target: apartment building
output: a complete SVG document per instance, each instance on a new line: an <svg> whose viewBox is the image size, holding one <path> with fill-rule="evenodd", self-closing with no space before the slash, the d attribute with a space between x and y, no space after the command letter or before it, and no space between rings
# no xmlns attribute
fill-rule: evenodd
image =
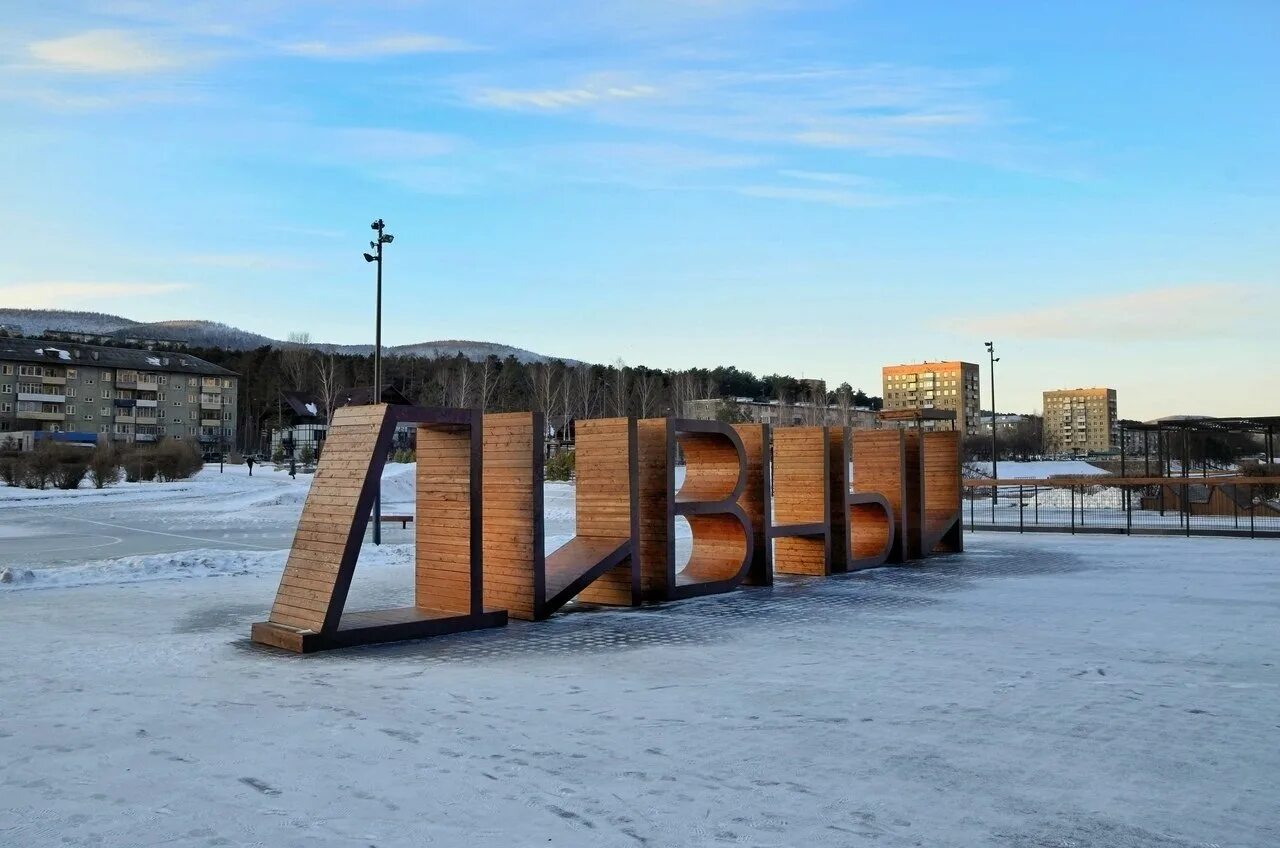
<svg viewBox="0 0 1280 848"><path fill-rule="evenodd" d="M235 436L238 375L186 353L104 347L25 338L0 338L0 432L38 431L89 434L120 443L153 442L162 437L194 441L207 448L233 445Z"/></svg>
<svg viewBox="0 0 1280 848"><path fill-rule="evenodd" d="M843 408L835 404L817 404L805 402L785 403L775 400L761 401L743 397L739 398L707 399L685 401L683 414L693 419L714 420L726 410L730 411L738 418L747 422L769 424L776 427L795 426L848 426L861 429L872 429L878 426L875 410L859 407Z"/></svg>
<svg viewBox="0 0 1280 848"><path fill-rule="evenodd" d="M977 435L980 422L979 368L977 364L959 361L945 361L883 366L882 371L882 390L885 411L921 409L949 410L955 413L955 428L966 435ZM926 422L925 427L931 426L934 422Z"/></svg>
<svg viewBox="0 0 1280 848"><path fill-rule="evenodd" d="M1076 455L1112 453L1119 450L1119 435L1116 393L1114 389L1096 387L1043 391L1044 450L1047 455Z"/></svg>

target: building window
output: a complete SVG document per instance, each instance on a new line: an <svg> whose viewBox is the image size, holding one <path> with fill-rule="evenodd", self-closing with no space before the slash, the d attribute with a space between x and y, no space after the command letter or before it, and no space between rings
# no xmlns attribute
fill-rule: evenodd
<svg viewBox="0 0 1280 848"><path fill-rule="evenodd" d="M12 412L12 404L7 402L0 404L0 412L8 413Z"/></svg>
<svg viewBox="0 0 1280 848"><path fill-rule="evenodd" d="M100 407L100 416L110 416L111 412L109 407Z"/></svg>
<svg viewBox="0 0 1280 848"><path fill-rule="evenodd" d="M112 372L105 370L101 372L101 378L103 382L111 382L112 378Z"/></svg>
<svg viewBox="0 0 1280 848"><path fill-rule="evenodd" d="M112 395L110 389L101 389L101 397L104 399L110 399Z"/></svg>
<svg viewBox="0 0 1280 848"><path fill-rule="evenodd" d="M198 420L199 413L195 410L191 410L189 414L190 420Z"/></svg>
<svg viewBox="0 0 1280 848"><path fill-rule="evenodd" d="M5 375L13 375L13 365L5 364L0 366L0 374Z"/></svg>
<svg viewBox="0 0 1280 848"><path fill-rule="evenodd" d="M91 412L84 414L83 419L86 421L93 421L95 417Z"/></svg>
<svg viewBox="0 0 1280 848"><path fill-rule="evenodd" d="M66 372L67 379L77 379L77 369L69 368Z"/></svg>
<svg viewBox="0 0 1280 848"><path fill-rule="evenodd" d="M164 392L157 392L157 400L160 402L164 402L166 398Z"/></svg>
<svg viewBox="0 0 1280 848"><path fill-rule="evenodd" d="M74 405L68 404L65 408L65 414L70 416L75 414L76 410Z"/></svg>
<svg viewBox="0 0 1280 848"><path fill-rule="evenodd" d="M2 386L0 386L0 393L8 394L12 394L13 388L11 384L5 384Z"/></svg>
<svg viewBox="0 0 1280 848"><path fill-rule="evenodd" d="M77 397L77 387L71 386L66 388L65 393L65 397Z"/></svg>

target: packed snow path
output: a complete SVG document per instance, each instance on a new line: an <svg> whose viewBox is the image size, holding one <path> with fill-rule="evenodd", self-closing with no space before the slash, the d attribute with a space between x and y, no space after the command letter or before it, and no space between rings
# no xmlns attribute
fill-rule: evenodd
<svg viewBox="0 0 1280 848"><path fill-rule="evenodd" d="M1274 543L1247 540L977 536L964 555L841 578L806 580L644 610L567 613L544 623L437 640L300 657L250 645L247 630L270 605L279 573L0 593L0 845L503 846L1085 846L1170 848L1280 845L1280 657L1280 576ZM408 593L410 566L387 563L357 572L352 606L383 605Z"/></svg>

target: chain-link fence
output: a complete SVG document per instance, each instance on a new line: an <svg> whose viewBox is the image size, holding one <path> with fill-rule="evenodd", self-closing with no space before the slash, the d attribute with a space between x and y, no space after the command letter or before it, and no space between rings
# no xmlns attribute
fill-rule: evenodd
<svg viewBox="0 0 1280 848"><path fill-rule="evenodd" d="M964 518L969 530L995 530L1000 531L1239 536L1280 538L1280 477L1236 477L1208 478L1081 478L1015 481L965 480Z"/></svg>

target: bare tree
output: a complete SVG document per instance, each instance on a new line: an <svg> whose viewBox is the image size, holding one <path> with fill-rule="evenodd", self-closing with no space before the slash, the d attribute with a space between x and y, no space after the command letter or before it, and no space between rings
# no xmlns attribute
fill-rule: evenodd
<svg viewBox="0 0 1280 848"><path fill-rule="evenodd" d="M338 376L337 359L332 353L326 356L318 356L315 360L316 383L326 425L331 424L333 415L336 409L341 389Z"/></svg>
<svg viewBox="0 0 1280 848"><path fill-rule="evenodd" d="M645 418L655 416L660 408L662 384L661 376L656 373L647 371L636 380L636 392L639 403L638 415Z"/></svg>
<svg viewBox="0 0 1280 848"><path fill-rule="evenodd" d="M628 415L631 372L622 359L617 359L614 368L612 391L610 399L613 415L620 417Z"/></svg>
<svg viewBox="0 0 1280 848"><path fill-rule="evenodd" d="M589 419L594 416L599 390L592 367L585 363L581 363L575 367L574 376L574 382L577 388L577 397L581 413L579 417Z"/></svg>
<svg viewBox="0 0 1280 848"><path fill-rule="evenodd" d="M491 405L498 386L498 364L496 358L488 355L477 367L478 375L478 388L479 401L482 412L488 412Z"/></svg>
<svg viewBox="0 0 1280 848"><path fill-rule="evenodd" d="M287 338L287 345L281 349L281 365L287 388L294 391L304 391L310 374L311 364L316 352L310 347L311 339L310 334L305 332L290 332Z"/></svg>
<svg viewBox="0 0 1280 848"><path fill-rule="evenodd" d="M554 409L561 389L559 376L556 370L550 363L535 363L530 367L529 374L532 390L532 398L534 409L546 415Z"/></svg>
<svg viewBox="0 0 1280 848"><path fill-rule="evenodd" d="M836 405L838 409L840 418L840 425L844 427L850 426L851 419L852 397L853 397L852 390L848 383L844 383L836 390Z"/></svg>

